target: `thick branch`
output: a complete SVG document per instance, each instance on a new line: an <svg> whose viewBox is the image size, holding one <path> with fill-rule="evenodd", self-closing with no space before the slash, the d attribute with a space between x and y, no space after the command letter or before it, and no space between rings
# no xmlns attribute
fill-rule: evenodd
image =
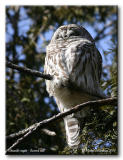
<svg viewBox="0 0 123 160"><path fill-rule="evenodd" d="M7 62L7 67L18 70L18 71L28 74L38 77L40 77L48 80L52 80L53 77L52 76L48 74L48 75L38 71L27 68L26 67L22 67L7 61L6 64Z"/></svg>
<svg viewBox="0 0 123 160"><path fill-rule="evenodd" d="M93 101L89 101L82 104L78 105L67 111L62 113L60 113L50 118L37 123L31 126L32 128L24 133L27 133L22 137L17 140L8 150L7 148L7 152L12 151L10 150L22 141L29 135L33 133L35 131L40 128L43 128L50 123L56 121L56 120L64 118L64 117L73 113L75 113L87 107L87 106L92 107L100 107L106 105L117 105L117 99L115 96L114 98L110 98L104 99ZM32 127L33 126L35 127Z"/></svg>

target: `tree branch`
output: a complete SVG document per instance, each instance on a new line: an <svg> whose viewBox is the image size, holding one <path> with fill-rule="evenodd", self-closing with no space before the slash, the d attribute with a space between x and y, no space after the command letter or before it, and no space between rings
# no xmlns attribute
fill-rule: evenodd
<svg viewBox="0 0 123 160"><path fill-rule="evenodd" d="M37 123L36 123L32 125L31 126L16 133L11 134L7 136L6 135L6 139L12 139L23 135L30 131L32 129L36 127ZM42 132L50 136L54 136L57 134L53 131L51 131L45 128L44 128L40 130L42 131Z"/></svg>
<svg viewBox="0 0 123 160"><path fill-rule="evenodd" d="M28 128L23 130L24 131L19 131L18 133L19 135L19 132L21 132L25 133L25 135L17 140L11 147L7 149L7 152L11 151L11 149L21 142L29 135L36 131L37 129L42 128L43 128L50 123L56 121L56 120L64 118L64 117L73 113L75 113L87 107L87 106L92 107L100 107L106 105L117 105L117 99L115 96L114 98L100 99L102 100L89 101L82 104L80 104L65 112L57 114L50 118L37 123L36 123ZM8 135L7 137L9 137Z"/></svg>
<svg viewBox="0 0 123 160"><path fill-rule="evenodd" d="M23 130L24 131L19 131L18 133L12 134L6 137L9 138L13 138L22 134L22 132L25 133L22 137L18 138L16 142L12 144L13 145L8 148L10 149L7 149L7 152L9 152L18 144L22 141L24 140L22 139L24 139L29 135L32 133L32 129L33 131L37 129L37 128L33 126L38 125L36 124L35 124L33 125L28 128ZM53 136L57 135L56 134L55 132L51 131L50 131L47 129L42 129L41 131L48 135Z"/></svg>
<svg viewBox="0 0 123 160"><path fill-rule="evenodd" d="M22 67L7 61L7 63L6 61L7 67L18 70L18 71L26 73L34 76L43 78L48 80L52 80L53 78L51 75L47 74L45 74L41 72L34 70L24 67Z"/></svg>

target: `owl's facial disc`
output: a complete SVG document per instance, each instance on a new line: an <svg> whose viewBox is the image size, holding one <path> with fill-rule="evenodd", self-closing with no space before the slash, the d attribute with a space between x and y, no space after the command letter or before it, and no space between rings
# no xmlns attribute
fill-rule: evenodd
<svg viewBox="0 0 123 160"><path fill-rule="evenodd" d="M60 28L58 32L57 33L55 38L57 39L55 40L65 40L77 37L80 37L81 35L81 31L76 27L72 27L70 28Z"/></svg>
<svg viewBox="0 0 123 160"><path fill-rule="evenodd" d="M60 41L66 42L70 40L71 42L71 40L75 40L75 41L79 39L84 39L82 38L87 39L88 39L92 42L94 42L93 38L91 36L86 29L81 26L74 24L68 24L70 25L65 25L58 28L54 34L51 41L53 42Z"/></svg>

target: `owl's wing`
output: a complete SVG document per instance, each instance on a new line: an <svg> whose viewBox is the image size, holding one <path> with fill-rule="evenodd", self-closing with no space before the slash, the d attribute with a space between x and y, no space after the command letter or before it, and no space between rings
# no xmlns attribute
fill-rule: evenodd
<svg viewBox="0 0 123 160"><path fill-rule="evenodd" d="M98 59L99 61L97 63L99 69L97 73L98 73L98 79L100 83L102 71L102 57L98 50L96 48L97 52Z"/></svg>
<svg viewBox="0 0 123 160"><path fill-rule="evenodd" d="M70 81L75 87L80 88L84 91L93 95L98 96L104 97L105 96L99 86L99 82L101 77L102 67L102 58L99 52L93 43L87 43L87 42L83 44L81 43L76 44L76 43L72 45L66 50L65 54L65 58L63 58L63 59L66 64L66 69L69 76Z"/></svg>

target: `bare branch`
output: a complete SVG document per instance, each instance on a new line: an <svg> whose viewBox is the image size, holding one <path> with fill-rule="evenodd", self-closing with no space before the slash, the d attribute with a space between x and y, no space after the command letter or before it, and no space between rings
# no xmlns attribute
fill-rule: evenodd
<svg viewBox="0 0 123 160"><path fill-rule="evenodd" d="M37 123L36 123L32 125L31 126L16 133L11 134L7 136L6 135L6 139L12 139L20 136L25 134L31 130L36 127ZM51 130L44 128L40 130L42 131L42 132L50 136L54 136L57 134L53 131L49 131Z"/></svg>
<svg viewBox="0 0 123 160"><path fill-rule="evenodd" d="M56 133L53 131L48 130L50 129L45 129L45 128L41 130L42 132L50 136L56 136Z"/></svg>
<svg viewBox="0 0 123 160"><path fill-rule="evenodd" d="M45 74L41 72L34 70L24 67L22 67L7 61L6 64L7 62L7 67L18 70L18 71L29 74L34 76L43 78L48 80L52 80L53 78L51 75L47 74Z"/></svg>
<svg viewBox="0 0 123 160"><path fill-rule="evenodd" d="M20 138L14 143L13 142L12 146L7 149L7 152L9 152L18 144L31 133L31 129L30 131L25 134L25 135Z"/></svg>
<svg viewBox="0 0 123 160"><path fill-rule="evenodd" d="M75 113L87 107L87 106L92 107L100 107L106 105L117 105L117 97L113 97L115 98L100 99L102 100L89 101L82 104L78 105L67 111L62 113L57 114L50 118L34 124L35 125L33 125L29 127L31 129L26 129L25 132L26 134L22 137L17 140L8 150L7 148L7 152L11 151L11 149L24 140L27 136L31 134L35 131L40 128L43 128L50 123L55 121L59 119L61 119L70 114Z"/></svg>

